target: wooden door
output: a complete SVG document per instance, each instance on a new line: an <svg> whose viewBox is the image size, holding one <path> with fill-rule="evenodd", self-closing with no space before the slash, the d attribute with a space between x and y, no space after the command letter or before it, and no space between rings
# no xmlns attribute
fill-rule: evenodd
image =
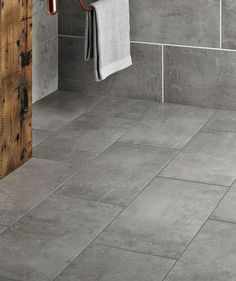
<svg viewBox="0 0 236 281"><path fill-rule="evenodd" d="M32 0L0 0L1 5L0 8L0 151L0 178L2 178L31 158L32 152Z"/></svg>

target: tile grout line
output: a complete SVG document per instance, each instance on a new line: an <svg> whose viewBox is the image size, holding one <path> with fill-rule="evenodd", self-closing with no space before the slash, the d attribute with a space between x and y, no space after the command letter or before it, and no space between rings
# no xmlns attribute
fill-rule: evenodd
<svg viewBox="0 0 236 281"><path fill-rule="evenodd" d="M164 72L164 45L162 45L162 103L165 103L165 87L164 80L165 82L164 75L165 75Z"/></svg>
<svg viewBox="0 0 236 281"><path fill-rule="evenodd" d="M223 10L221 9L223 9L222 4L222 0L220 0L220 49L222 49L223 45L222 38L222 34L223 20L222 14Z"/></svg>
<svg viewBox="0 0 236 281"><path fill-rule="evenodd" d="M194 236L188 244L184 250L179 256L175 263L174 264L169 270L165 276L162 280L163 281L165 281L168 276L172 270L179 261L190 246L191 245L193 241L201 231L208 221L211 220L210 218L217 208L222 201L225 197L235 182L235 180L230 187L226 190L221 198L205 221Z"/></svg>
<svg viewBox="0 0 236 281"><path fill-rule="evenodd" d="M177 44L165 43L160 43L144 41L132 40L129 42L136 44L141 44L158 46L162 46L162 45L167 47L171 47L188 48L198 49L207 50L221 51L230 52L236 52L236 49L229 49L218 47L208 47L204 46L186 45ZM59 34L59 37L69 38L73 38L84 39L84 36L74 35L69 35Z"/></svg>
<svg viewBox="0 0 236 281"><path fill-rule="evenodd" d="M91 244L100 236L102 232L106 230L124 211L139 197L154 180L157 176L160 171L161 171L173 160L174 156L157 172L157 174L152 177L145 185L143 189L138 192L134 198L115 216L100 232L98 232L96 236L90 240L87 244L75 257L71 259L71 261L62 272L57 275L53 281L56 281L57 278L73 263L90 245ZM110 245L105 245L104 243L104 246L108 246ZM145 254L144 252L143 254Z"/></svg>
<svg viewBox="0 0 236 281"><path fill-rule="evenodd" d="M174 261L176 261L176 258L168 256L159 255L157 254L147 253L140 251L135 250L121 247L119 247L112 245L112 246L104 244L105 243L98 242L94 242L95 245L105 246L104 247L116 249L130 252L140 254L149 256L158 257L171 260Z"/></svg>

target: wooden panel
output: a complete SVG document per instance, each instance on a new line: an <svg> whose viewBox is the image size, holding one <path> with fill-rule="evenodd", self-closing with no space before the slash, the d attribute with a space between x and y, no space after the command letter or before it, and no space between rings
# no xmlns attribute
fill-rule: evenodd
<svg viewBox="0 0 236 281"><path fill-rule="evenodd" d="M32 0L0 0L1 5L0 8L0 146L1 150L0 159L0 178L2 178L28 160L32 154Z"/></svg>

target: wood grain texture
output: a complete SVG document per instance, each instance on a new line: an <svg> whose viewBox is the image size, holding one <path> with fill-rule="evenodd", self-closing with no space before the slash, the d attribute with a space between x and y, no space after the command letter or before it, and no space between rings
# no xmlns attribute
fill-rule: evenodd
<svg viewBox="0 0 236 281"><path fill-rule="evenodd" d="M0 8L0 147L1 151L0 158L0 178L2 178L31 158L32 152L32 58L32 0L0 0L1 5Z"/></svg>

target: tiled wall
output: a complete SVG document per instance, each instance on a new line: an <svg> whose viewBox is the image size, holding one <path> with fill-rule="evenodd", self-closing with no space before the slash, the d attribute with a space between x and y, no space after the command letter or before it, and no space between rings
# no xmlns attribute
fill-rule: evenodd
<svg viewBox="0 0 236 281"><path fill-rule="evenodd" d="M130 0L132 53L134 65L126 70L114 75L105 81L100 83L93 82L92 63L84 63L83 56L84 14L79 8L76 0L60 1L59 30L59 88L74 90L84 93L132 97L136 98L196 105L236 109L236 0Z"/></svg>
<svg viewBox="0 0 236 281"><path fill-rule="evenodd" d="M46 12L45 5L45 1L39 0L33 0L33 103L56 90L58 86L58 16L49 16Z"/></svg>

